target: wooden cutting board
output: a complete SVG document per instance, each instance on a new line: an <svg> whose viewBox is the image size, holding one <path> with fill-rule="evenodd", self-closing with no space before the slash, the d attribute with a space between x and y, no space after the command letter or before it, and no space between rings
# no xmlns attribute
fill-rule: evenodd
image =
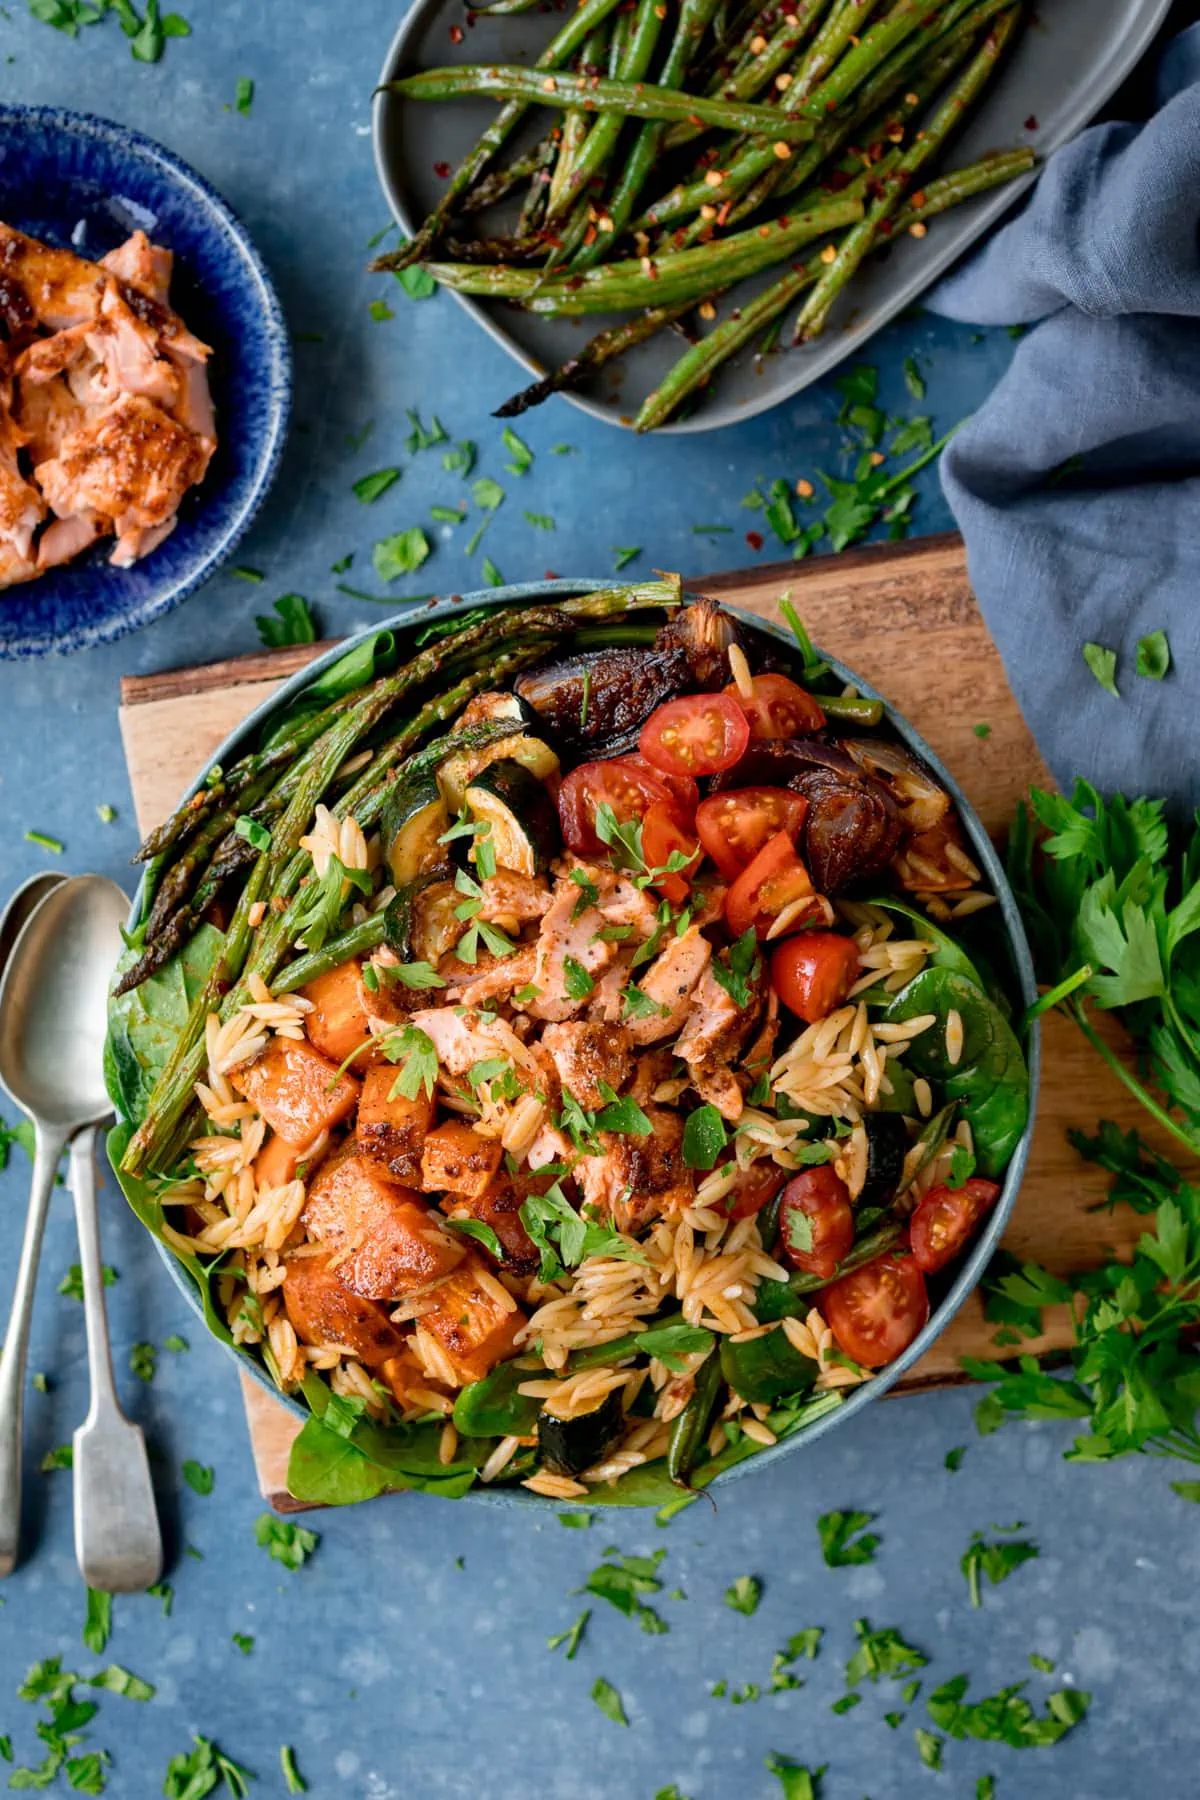
<svg viewBox="0 0 1200 1800"><path fill-rule="evenodd" d="M859 671L904 713L956 774L989 831L1000 837L1029 784L1050 782L971 593L961 540L948 536L737 572L690 585L755 613L777 619L777 601L789 587L815 642ZM1101 1116L1145 1128L1141 1109L1070 1024L1053 1015L1046 1022L1038 1122L1023 1188L1003 1243L1012 1253L1063 1273L1095 1264L1130 1246L1142 1228L1138 1219L1093 1211L1107 1189L1104 1174L1081 1162L1065 1138L1070 1125L1092 1130ZM202 667L123 679L120 722L139 824L146 831L167 815L206 758L249 711L325 646L317 645L245 656ZM244 1399L263 1497L281 1510L296 1509L286 1492L286 1464L297 1422L270 1395L243 1376ZM894 1392L914 1392L961 1382L961 1356L1013 1355L1013 1348L997 1348L974 1295L939 1340ZM1035 1350L1065 1349L1072 1337L1064 1308L1043 1339L1020 1347ZM974 735L977 722L991 726L985 739Z"/></svg>

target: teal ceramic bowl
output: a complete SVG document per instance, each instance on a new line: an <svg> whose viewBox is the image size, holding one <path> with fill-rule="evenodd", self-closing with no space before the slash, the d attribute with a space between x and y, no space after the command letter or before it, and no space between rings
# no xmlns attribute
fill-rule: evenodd
<svg viewBox="0 0 1200 1800"><path fill-rule="evenodd" d="M1034 1024L1025 1046L1030 1078L1030 1120L1004 1175L1001 1194L987 1221L919 1335L903 1355L861 1386L852 1389L843 1404L775 1445L767 1448L716 1477L710 1491L799 1455L819 1437L841 1427L893 1387L936 1341L979 1281L1008 1224L1026 1165L1035 1121L1040 1065L1040 1029ZM387 628L400 639L433 621L483 606L499 608L610 587L611 581L557 579L486 590L394 616L341 643L288 680L217 749L188 792L198 791L209 766L228 763L251 744L312 680L357 643ZM953 775L907 721L888 705L886 719L898 738L923 760L952 797L975 858L999 903L1014 981L1014 998L1028 1006L1038 997L1033 964L1017 905L994 845ZM556 1510L578 1508L579 1501L557 1502L520 1488L475 1487L463 1498L470 1502ZM228 1352L239 1366L300 1420L309 1417L307 1407L279 1393L263 1365L247 1353L230 1347ZM158 1247L168 1272L203 1328L203 1313L197 1288L167 1247ZM731 607L748 633L766 636L794 652L794 640L783 628ZM887 699L825 651L821 652L841 680L854 683L865 696ZM140 916L140 893L134 898L130 929Z"/></svg>

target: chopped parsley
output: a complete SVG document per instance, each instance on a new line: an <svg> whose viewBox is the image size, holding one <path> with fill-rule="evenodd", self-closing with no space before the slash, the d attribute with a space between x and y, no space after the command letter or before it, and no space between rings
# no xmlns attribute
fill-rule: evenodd
<svg viewBox="0 0 1200 1800"><path fill-rule="evenodd" d="M604 1715L615 1723L628 1727L628 1722L620 1695L616 1688L603 1677L598 1677L592 1687L591 1698Z"/></svg>
<svg viewBox="0 0 1200 1800"><path fill-rule="evenodd" d="M483 511L489 513L496 511L505 500L505 490L493 479L485 476L477 479L472 485L471 491L474 502Z"/></svg>
<svg viewBox="0 0 1200 1800"><path fill-rule="evenodd" d="M642 546L628 546L624 547L612 546L614 558L614 572L620 572L631 562L642 554Z"/></svg>
<svg viewBox="0 0 1200 1800"><path fill-rule="evenodd" d="M526 509L523 516L535 529L551 532L556 530L556 524L554 519L551 515L532 512Z"/></svg>
<svg viewBox="0 0 1200 1800"><path fill-rule="evenodd" d="M1092 1697L1085 1691L1069 1688L1048 1695L1045 1714L1039 1716L1024 1695L1025 1682L1016 1683L983 1700L966 1702L969 1677L960 1673L927 1696L926 1706L933 1724L956 1741L970 1737L984 1741L1005 1743L1015 1748L1048 1746L1057 1742L1086 1716Z"/></svg>
<svg viewBox="0 0 1200 1800"><path fill-rule="evenodd" d="M485 582L492 587L504 587L504 577L493 561L485 557L483 561L481 571Z"/></svg>
<svg viewBox="0 0 1200 1800"><path fill-rule="evenodd" d="M284 648L292 645L315 642L317 637L316 627L306 599L299 594L287 593L273 602L274 619L269 614L257 615L255 621L261 642L268 648Z"/></svg>
<svg viewBox="0 0 1200 1800"><path fill-rule="evenodd" d="M472 441L461 441L442 454L442 468L450 473L458 473L465 477L470 474L476 459L476 447Z"/></svg>
<svg viewBox="0 0 1200 1800"><path fill-rule="evenodd" d="M186 1460L182 1465L181 1472L186 1483L197 1495L206 1496L212 1493L214 1485L214 1472L212 1468L193 1460Z"/></svg>
<svg viewBox="0 0 1200 1800"><path fill-rule="evenodd" d="M448 441L448 435L436 415L431 415L431 423L429 427L424 427L418 410L410 408L406 409L411 428L405 445L410 455Z"/></svg>
<svg viewBox="0 0 1200 1800"><path fill-rule="evenodd" d="M1115 652L1094 642L1089 641L1084 643L1082 650L1083 660L1100 686L1114 698L1120 698L1115 678L1117 658Z"/></svg>
<svg viewBox="0 0 1200 1800"><path fill-rule="evenodd" d="M98 1655L103 1653L109 1641L112 1625L112 1594L88 1587L86 1591L86 1612L82 1635L82 1640L86 1648Z"/></svg>
<svg viewBox="0 0 1200 1800"><path fill-rule="evenodd" d="M80 1263L71 1264L67 1273L60 1282L57 1290L60 1295L82 1302L83 1298L82 1271ZM117 1271L109 1265L102 1265L102 1285L106 1288L111 1287L118 1278Z"/></svg>
<svg viewBox="0 0 1200 1800"><path fill-rule="evenodd" d="M584 1609L570 1627L562 1633L552 1636L546 1640L548 1649L555 1650L566 1644L566 1660L573 1660L578 1651L579 1645L591 1615L591 1609ZM564 1523L567 1519L578 1515L560 1515Z"/></svg>
<svg viewBox="0 0 1200 1800"><path fill-rule="evenodd" d="M432 1098L438 1078L438 1058L433 1042L423 1030L410 1024L384 1037L383 1050L389 1061L403 1064L389 1093L389 1098L402 1097L411 1101L424 1089L427 1097Z"/></svg>
<svg viewBox="0 0 1200 1800"><path fill-rule="evenodd" d="M243 116L247 116L251 113L255 90L255 83L251 78L241 77L237 79L235 98L235 110Z"/></svg>
<svg viewBox="0 0 1200 1800"><path fill-rule="evenodd" d="M392 487L400 478L401 470L395 467L388 467L369 473L353 483L353 492L362 504L371 504Z"/></svg>
<svg viewBox="0 0 1200 1800"><path fill-rule="evenodd" d="M957 1472L961 1466L966 1450L966 1446L956 1446L946 1453L944 1465L948 1472Z"/></svg>
<svg viewBox="0 0 1200 1800"><path fill-rule="evenodd" d="M824 1559L828 1567L841 1567L865 1564L873 1561L881 1541L877 1534L867 1532L865 1528L873 1522L875 1514L858 1511L832 1511L818 1517L817 1526Z"/></svg>
<svg viewBox="0 0 1200 1800"><path fill-rule="evenodd" d="M568 997L573 1000L580 1001L587 999L593 992L595 984L590 974L576 958L565 956L563 960L564 983Z"/></svg>
<svg viewBox="0 0 1200 1800"><path fill-rule="evenodd" d="M819 1784L825 1772L825 1764L811 1771L805 1766L777 1753L771 1752L765 1760L766 1769L780 1782L781 1800L820 1800Z"/></svg>
<svg viewBox="0 0 1200 1800"><path fill-rule="evenodd" d="M1030 1541L1010 1538L989 1542L985 1540L983 1533L977 1532L972 1535L968 1548L960 1560L960 1567L968 1585L972 1607L978 1608L982 1605L981 1578L986 1578L993 1586L1004 1581L1022 1564L1037 1557L1039 1553L1037 1546Z"/></svg>
<svg viewBox="0 0 1200 1800"><path fill-rule="evenodd" d="M300 1774L296 1766L294 1749L290 1746L286 1745L280 1747L280 1763L288 1795L308 1792L307 1783Z"/></svg>
<svg viewBox="0 0 1200 1800"><path fill-rule="evenodd" d="M634 983L629 983L624 992L621 1018L623 1022L653 1017L666 1017L669 1011L668 1007L655 999Z"/></svg>
<svg viewBox="0 0 1200 1800"><path fill-rule="evenodd" d="M385 538L374 544L372 556L375 570L382 580L390 582L403 575L413 573L422 566L431 553L431 546L422 528L415 526Z"/></svg>
<svg viewBox="0 0 1200 1800"><path fill-rule="evenodd" d="M494 1228L482 1221L471 1218L456 1218L450 1217L443 1222L447 1228L478 1241L501 1263L504 1259L503 1248Z"/></svg>
<svg viewBox="0 0 1200 1800"><path fill-rule="evenodd" d="M54 837L37 829L29 829L24 834L25 841L35 844L53 854L60 855L65 851L65 843Z"/></svg>
<svg viewBox="0 0 1200 1800"><path fill-rule="evenodd" d="M512 460L505 465L510 474L519 477L527 473L534 461L534 454L527 444L510 428L506 427L502 433L502 441Z"/></svg>
<svg viewBox="0 0 1200 1800"><path fill-rule="evenodd" d="M758 954L756 932L751 926L727 951L714 957L710 965L714 979L729 995L735 1006L742 1008L749 1006L752 995L752 984L761 973L762 963Z"/></svg>
<svg viewBox="0 0 1200 1800"><path fill-rule="evenodd" d="M136 1378L149 1384L153 1380L157 1367L157 1351L152 1343L141 1342L133 1345L130 1352L130 1371Z"/></svg>
<svg viewBox="0 0 1200 1800"><path fill-rule="evenodd" d="M733 1610L748 1616L753 1615L757 1610L761 1596L762 1586L761 1581L754 1576L744 1575L736 1579L730 1587L726 1589L724 1597L725 1604Z"/></svg>
<svg viewBox="0 0 1200 1800"><path fill-rule="evenodd" d="M288 1520L281 1519L270 1513L264 1513L256 1520L254 1530L256 1543L267 1550L270 1557L291 1571L298 1571L319 1544L319 1534Z"/></svg>
<svg viewBox="0 0 1200 1800"><path fill-rule="evenodd" d="M162 1790L165 1800L194 1800L211 1793L223 1781L236 1800L247 1800L250 1782L254 1776L220 1751L212 1741L193 1733L194 1750L176 1755L170 1760Z"/></svg>
<svg viewBox="0 0 1200 1800"><path fill-rule="evenodd" d="M1171 664L1171 653L1166 633L1160 629L1146 634L1138 640L1136 651L1136 672L1138 676L1157 681L1163 680L1169 671Z"/></svg>
<svg viewBox="0 0 1200 1800"><path fill-rule="evenodd" d="M854 1688L865 1678L876 1684L881 1677L897 1679L927 1665L929 1659L921 1650L905 1641L894 1627L872 1630L867 1619L857 1619L854 1627L859 1646L846 1663L845 1676L847 1688Z"/></svg>
<svg viewBox="0 0 1200 1800"><path fill-rule="evenodd" d="M255 1638L251 1635L236 1633L230 1638L233 1645L242 1655L250 1655L255 1647Z"/></svg>
<svg viewBox="0 0 1200 1800"><path fill-rule="evenodd" d="M67 1443L53 1447L45 1453L39 1466L40 1472L47 1473L62 1469L73 1469L73 1446Z"/></svg>

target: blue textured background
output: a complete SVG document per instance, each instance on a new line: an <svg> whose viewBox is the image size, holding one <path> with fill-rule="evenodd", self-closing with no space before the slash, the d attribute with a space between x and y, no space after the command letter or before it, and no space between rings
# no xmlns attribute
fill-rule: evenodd
<svg viewBox="0 0 1200 1800"><path fill-rule="evenodd" d="M158 1684L150 1707L107 1696L89 1738L115 1755L109 1792L142 1800L159 1792L167 1759L200 1730L261 1775L255 1794L282 1794L277 1746L292 1742L314 1795L364 1800L648 1799L669 1781L694 1800L755 1800L779 1791L761 1764L769 1749L828 1766L825 1800L972 1794L978 1773L995 1772L999 1800L1124 1800L1138 1788L1168 1800L1196 1793L1198 1643L1189 1625L1200 1568L1193 1513L1167 1491L1168 1471L1150 1461L1099 1468L1065 1465L1066 1430L1023 1426L977 1441L966 1392L887 1402L771 1475L731 1488L716 1517L702 1501L662 1532L648 1515L613 1515L585 1533L515 1514L405 1498L315 1520L322 1545L303 1571L289 1575L253 1543L257 1496L235 1377L223 1357L199 1338L109 1178L104 1251L121 1275L109 1298L123 1391L153 1442L176 1595L169 1621L152 1598L116 1599L110 1655ZM246 221L276 277L297 342L296 426L274 494L238 559L266 573L262 588L221 575L177 614L137 637L83 657L0 668L0 885L5 891L46 860L22 835L32 826L64 839L63 868L127 875L134 834L116 720L118 677L254 649L254 613L289 589L306 593L328 635L365 623L373 608L335 593L329 564L355 550L350 582L377 592L368 549L384 533L423 521L438 547L426 569L393 592L468 589L486 551L507 576L604 573L614 544L645 544L643 561L702 574L751 561L739 499L756 478L837 469L836 397L827 387L739 430L682 440L635 443L555 403L520 427L539 459L522 483L507 476L492 407L515 386L513 365L443 296L414 306L389 279L364 275L366 239L386 221L369 158L369 92L396 14L385 0L332 8L318 0L193 0L191 41L171 42L159 67L135 65L113 20L73 43L29 19L16 3L0 11L0 82L11 97L95 109L152 132L208 176ZM71 1554L70 1475L37 1473L44 1451L68 1438L86 1408L82 1310L54 1289L76 1254L67 1195L58 1195L48 1235L31 1366L51 1374L52 1392L28 1396L27 1559L0 1595L0 1724L22 1761L37 1759L32 1713L13 1693L30 1661L53 1653L86 1672L95 1662L79 1641L85 1601ZM859 1615L900 1629L934 1658L926 1685L967 1670L976 1696L1029 1675L1034 1695L1070 1680L1094 1693L1091 1718L1053 1751L948 1744L942 1776L921 1768L909 1724L889 1731L882 1691L845 1718L829 1714ZM877 340L884 403L903 407L902 358L920 356L936 426L943 429L976 405L1007 364L1009 340L914 317ZM580 1656L569 1665L543 1645L582 1605L571 1593L609 1541L631 1551L666 1546L669 1636L649 1637L598 1601ZM479 444L479 467L510 490L477 556L467 563L464 530L442 536L426 510L458 496L436 453L406 454L408 405ZM972 1530L1022 1518L1043 1551L973 1613L957 1563ZM707 1695L712 1680L767 1681L773 1651L807 1625L827 1627L821 1658L798 1667L807 1687L739 1708ZM884 1546L872 1567L828 1571L819 1558L815 1515L846 1506L878 1511ZM0 1260L13 1265L28 1171L18 1150L0 1180ZM163 1353L151 1388L127 1375L129 1345L184 1330L189 1353ZM744 1572L764 1578L764 1602L749 1620L722 1605L724 1587ZM369 512L350 493L358 475L394 463L404 476ZM631 1728L609 1724L587 1698L598 1674L622 1690ZM933 479L924 480L915 522L926 532L950 523ZM177 1474L186 1456L216 1467L214 1494L196 1497ZM257 83L250 117L228 110L240 75ZM523 507L556 516L554 535L527 526ZM1031 1650L1059 1661L1051 1679L1028 1669ZM690 526L728 523L733 535L705 540ZM959 1474L944 1471L946 1450L969 1445ZM396 317L376 324L366 307L386 297ZM233 1631L256 1637L249 1658L230 1645ZM101 802L118 807L115 825L96 821ZM542 455L567 440L578 455ZM359 450L346 439L375 424Z"/></svg>

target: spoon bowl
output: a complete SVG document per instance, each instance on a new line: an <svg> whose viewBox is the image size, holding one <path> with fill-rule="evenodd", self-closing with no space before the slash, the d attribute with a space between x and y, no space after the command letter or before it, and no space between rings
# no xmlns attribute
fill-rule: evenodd
<svg viewBox="0 0 1200 1800"><path fill-rule="evenodd" d="M59 882L32 912L17 937L0 983L0 1080L18 1106L66 1135L110 1111L101 1071L110 970L119 954L127 901L118 886L103 876L87 875Z"/></svg>
<svg viewBox="0 0 1200 1800"><path fill-rule="evenodd" d="M0 980L3 975L16 942L27 921L45 897L67 878L60 873L44 872L31 877L16 890L0 915Z"/></svg>

